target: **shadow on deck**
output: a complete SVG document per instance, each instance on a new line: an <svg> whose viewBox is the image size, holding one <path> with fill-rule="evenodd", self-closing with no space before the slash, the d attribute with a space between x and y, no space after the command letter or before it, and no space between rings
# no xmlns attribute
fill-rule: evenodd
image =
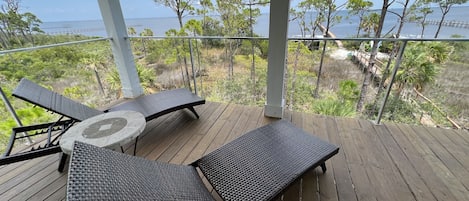
<svg viewBox="0 0 469 201"><path fill-rule="evenodd" d="M329 117L295 112L289 112L284 117L310 133L341 147L339 153L327 162L328 170L324 175L319 169L309 171L284 193L283 200L356 200L469 200L469 137L469 132L465 131L386 123L382 125L375 125L367 120ZM196 108L202 118L195 120L189 111L177 111L149 122L138 143L137 156L178 164L188 164L206 154L252 129L259 127L275 120L263 116L262 108L209 102ZM0 167L0 200L65 200L67 173L59 173L57 169L59 154L44 157ZM133 145L128 145L125 149L129 154L133 153Z"/></svg>

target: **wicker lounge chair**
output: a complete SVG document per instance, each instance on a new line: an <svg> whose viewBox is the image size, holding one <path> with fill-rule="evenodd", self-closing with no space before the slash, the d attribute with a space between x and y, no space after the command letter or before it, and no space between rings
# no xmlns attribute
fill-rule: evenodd
<svg viewBox="0 0 469 201"><path fill-rule="evenodd" d="M283 119L266 126L253 130L203 157L190 165L178 165L149 160L112 151L76 141L73 149L68 176L67 199L72 200L213 200L212 196L203 183L198 173L197 168L202 172L219 196L225 200L270 200L275 199L292 183L308 170L320 166L325 173L326 169L325 162L338 152L338 147L306 133Z"/></svg>
<svg viewBox="0 0 469 201"><path fill-rule="evenodd" d="M63 96L55 92L45 88L27 79L23 78L11 95L68 118L67 120L62 121L63 117L56 122L32 126L18 128L14 128L6 151L0 159L0 165L2 165L60 152L61 150L58 144L60 135L76 122L82 121L86 119L109 111L128 110L132 110L142 113L147 121L178 110L188 108L198 119L199 117L193 106L204 104L205 100L186 89L179 89L164 91L157 93L138 97L114 106L108 109L103 111L92 108ZM47 134L48 138L45 144L31 149L25 152L11 154L15 141L25 137L17 135L20 133L34 131L34 135ZM52 131L57 131L62 132L58 135L52 136Z"/></svg>

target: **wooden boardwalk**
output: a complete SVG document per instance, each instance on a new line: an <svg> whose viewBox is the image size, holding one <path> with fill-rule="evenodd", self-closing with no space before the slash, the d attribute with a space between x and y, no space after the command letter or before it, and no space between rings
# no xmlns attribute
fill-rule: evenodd
<svg viewBox="0 0 469 201"><path fill-rule="evenodd" d="M360 69L364 72L368 72L372 73L373 77L378 79L376 80L381 80L383 72L385 65L380 59L376 58L373 67L369 68L370 53L359 51L354 51L352 54L352 61L357 64Z"/></svg>
<svg viewBox="0 0 469 201"><path fill-rule="evenodd" d="M328 171L323 175L319 168L308 172L284 193L283 200L342 200L346 201L361 200L419 200L423 201L438 200L469 200L469 137L469 132L465 131L422 127L399 124L375 125L369 121L358 119L329 117L295 112L286 114L285 118L307 131L341 147L339 153L327 162ZM169 114L149 122L139 141L137 155L152 160L156 160L179 164L187 164L243 134L247 131L276 120L263 117L262 108L209 102L196 108L202 118L195 120L189 111L180 111ZM59 173L57 169L59 154L44 157L0 167L0 200L65 200L67 173ZM132 144L125 147L127 153L133 153Z"/></svg>
<svg viewBox="0 0 469 201"><path fill-rule="evenodd" d="M467 29L469 29L469 22L465 21L447 20L446 20L442 22L442 26L451 27ZM438 25L440 24L440 20L426 20L425 23L429 25ZM410 21L412 22L421 24L420 23L420 22Z"/></svg>

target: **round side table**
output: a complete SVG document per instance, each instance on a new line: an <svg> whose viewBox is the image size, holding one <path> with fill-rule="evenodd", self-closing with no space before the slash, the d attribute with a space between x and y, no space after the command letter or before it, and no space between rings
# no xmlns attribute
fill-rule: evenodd
<svg viewBox="0 0 469 201"><path fill-rule="evenodd" d="M115 149L119 148L122 145L126 144L133 140L136 140L134 149L136 149L138 135L144 130L146 123L144 116L140 112L126 111L119 111L104 113L85 120L73 126L67 131L63 135L60 140L60 146L63 152L62 158L59 165L59 171L62 172L67 156L71 154L75 140L101 147Z"/></svg>

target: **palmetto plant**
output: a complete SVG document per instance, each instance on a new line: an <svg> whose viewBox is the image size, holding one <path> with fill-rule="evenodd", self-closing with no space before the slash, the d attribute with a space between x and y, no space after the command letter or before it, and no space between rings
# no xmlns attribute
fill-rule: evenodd
<svg viewBox="0 0 469 201"><path fill-rule="evenodd" d="M150 93L154 91L154 88L156 88L155 79L156 81L156 74L153 68L149 68L137 63L136 65L137 71L140 81L141 86L142 86L146 93ZM113 69L109 75L106 80L107 82L113 90L118 91L118 93L117 97L120 98L121 94L121 85L120 78L118 72L116 68L113 68Z"/></svg>
<svg viewBox="0 0 469 201"><path fill-rule="evenodd" d="M90 69L94 72L101 94L105 95L105 93L101 77L100 78L99 70L101 70L105 68L107 63L104 54L100 53L93 53L95 54L90 54L85 57L84 56L81 60L85 67Z"/></svg>
<svg viewBox="0 0 469 201"><path fill-rule="evenodd" d="M406 50L404 55L404 59L398 72L396 76L397 90L396 94L400 95L406 86L414 88L422 92L424 86L428 83L432 82L435 78L439 70L439 65L447 61L450 55L453 50L450 46L445 43L437 42L429 42L425 43L419 42L411 43Z"/></svg>

